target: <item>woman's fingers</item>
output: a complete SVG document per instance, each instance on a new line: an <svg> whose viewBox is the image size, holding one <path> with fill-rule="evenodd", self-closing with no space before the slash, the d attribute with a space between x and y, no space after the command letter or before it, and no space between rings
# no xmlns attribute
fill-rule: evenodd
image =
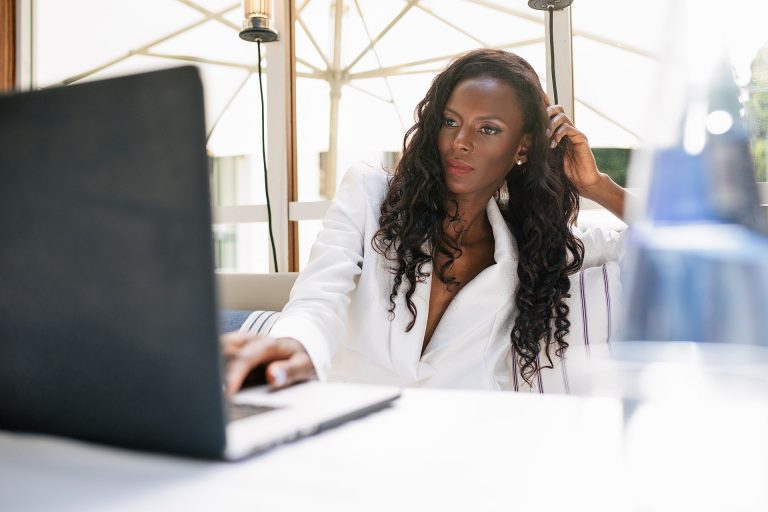
<svg viewBox="0 0 768 512"><path fill-rule="evenodd" d="M235 339L234 337L227 341L222 336L222 342L224 346L224 352L228 360L225 369L225 376L226 390L227 394L231 396L240 389L249 372L260 364L267 361L266 357L272 349L274 340L252 335L246 338L245 343L238 345L241 339Z"/></svg>
<svg viewBox="0 0 768 512"><path fill-rule="evenodd" d="M589 191L600 179L600 175L587 139L583 132L576 128L566 115L562 106L558 105L547 106L547 112L550 117L550 148L558 147L564 137L568 137L570 143L566 153L564 162L565 170L580 194L589 197Z"/></svg>
<svg viewBox="0 0 768 512"><path fill-rule="evenodd" d="M223 353L227 357L233 356L235 354L245 345L248 340L254 338L251 333L234 331L221 335L221 344Z"/></svg>
<svg viewBox="0 0 768 512"><path fill-rule="evenodd" d="M563 137L567 136L572 143L577 144L584 142L586 142L586 136L579 130L569 123L562 123L553 131L551 146L553 148L559 144Z"/></svg>
<svg viewBox="0 0 768 512"><path fill-rule="evenodd" d="M246 335L246 341L240 347L236 348L238 340L230 341L229 349L225 343L225 353L229 359L226 368L226 385L227 393L231 395L238 391L251 370L262 364L278 359L287 358L292 355L276 339L262 335Z"/></svg>
<svg viewBox="0 0 768 512"><path fill-rule="evenodd" d="M267 368L267 380L274 387L282 387L301 380L306 380L315 376L315 371L312 363L302 344L292 338L280 338L276 339L265 335L235 332L222 335L221 340L223 351L227 359L225 380L227 394L232 395L239 390L249 373L256 367L272 362Z"/></svg>
<svg viewBox="0 0 768 512"><path fill-rule="evenodd" d="M308 355L304 350L293 354L289 359L276 361L270 364L267 368L267 379L270 385L275 388L279 388L290 385L294 383L308 380L315 377L315 369Z"/></svg>
<svg viewBox="0 0 768 512"><path fill-rule="evenodd" d="M572 123L565 114L563 107L559 105L553 105L546 108L550 119L549 134L551 138L550 148L553 148L557 146L564 136L579 135L583 135L575 128Z"/></svg>
<svg viewBox="0 0 768 512"><path fill-rule="evenodd" d="M547 112L550 117L550 123L549 132L551 139L551 147L554 148L561 142L562 138L567 136L573 144L587 143L586 137L581 131L577 129L566 115L562 106L558 105L547 106Z"/></svg>

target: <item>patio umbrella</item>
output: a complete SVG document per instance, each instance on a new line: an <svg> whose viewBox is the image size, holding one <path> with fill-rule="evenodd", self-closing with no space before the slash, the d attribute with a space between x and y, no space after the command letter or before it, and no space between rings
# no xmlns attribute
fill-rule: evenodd
<svg viewBox="0 0 768 512"><path fill-rule="evenodd" d="M358 154L373 151L395 153L401 149L403 132L413 123L413 110L434 76L454 55L475 47L507 48L525 57L545 79L544 13L527 8L525 0L295 0L298 134L301 173L318 174L322 155L323 186L301 195L303 200L332 197L338 169ZM74 82L192 61L200 67L205 85L210 152L215 155L258 154L259 125L251 120L258 103L255 47L237 38L242 15L240 3L229 0L136 0L130 3L99 0L79 0L65 3L54 0L36 0L37 30L43 35L36 52L38 86ZM636 146L642 112L641 102L621 101L648 87L657 54L647 35L659 23L610 23L611 15L597 9L605 2L577 2L574 7L576 114L595 146ZM658 11L642 9L635 14L652 22ZM605 59L580 58L595 54L606 55ZM644 31L626 29L636 25Z"/></svg>

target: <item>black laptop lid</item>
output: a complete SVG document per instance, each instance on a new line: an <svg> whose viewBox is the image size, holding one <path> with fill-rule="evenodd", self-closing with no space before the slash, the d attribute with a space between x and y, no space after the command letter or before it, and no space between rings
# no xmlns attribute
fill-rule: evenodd
<svg viewBox="0 0 768 512"><path fill-rule="evenodd" d="M223 451L224 435L214 292L210 210L202 88L198 71L191 66L65 87L0 97L0 428L45 432L137 448L215 456Z"/></svg>

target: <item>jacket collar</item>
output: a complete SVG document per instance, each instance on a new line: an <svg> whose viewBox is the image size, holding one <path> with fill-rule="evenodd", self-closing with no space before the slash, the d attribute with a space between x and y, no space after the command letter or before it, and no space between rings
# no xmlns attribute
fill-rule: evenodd
<svg viewBox="0 0 768 512"><path fill-rule="evenodd" d="M494 237L494 264L485 269L461 289L446 310L427 347L423 359L428 360L430 354L442 349L467 336L490 317L494 317L502 311L511 311L514 307L514 295L517 285L517 248L516 243L500 211L495 198L491 198L487 204L486 211ZM432 280L431 264L428 269L430 275L424 283L417 283L412 299L418 311L416 322L410 332L403 334L408 323L411 319L402 294L398 295L396 313L392 332L394 336L390 348L393 365L404 374L410 374L417 381L431 376L433 372L430 366L422 361L421 352L426 326Z"/></svg>

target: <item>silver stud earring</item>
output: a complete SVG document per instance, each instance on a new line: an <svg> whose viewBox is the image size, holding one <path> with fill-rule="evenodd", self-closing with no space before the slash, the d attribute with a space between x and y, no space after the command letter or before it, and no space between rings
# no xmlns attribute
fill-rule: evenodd
<svg viewBox="0 0 768 512"><path fill-rule="evenodd" d="M522 159L518 159L516 163L519 166L523 164L523 163Z"/></svg>

